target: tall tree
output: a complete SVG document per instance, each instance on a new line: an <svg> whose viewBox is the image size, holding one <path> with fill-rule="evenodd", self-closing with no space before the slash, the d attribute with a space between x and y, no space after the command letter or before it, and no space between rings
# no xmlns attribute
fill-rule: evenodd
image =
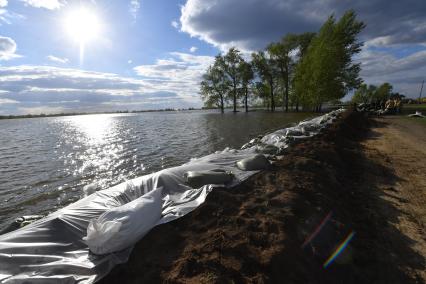
<svg viewBox="0 0 426 284"><path fill-rule="evenodd" d="M297 67L295 79L295 90L301 98L303 98L305 104L313 106L319 111L323 102L342 98L348 91L357 87L362 82L359 77L360 65L352 61L353 55L361 51L362 43L357 41L357 36L365 26L362 22L356 20L356 14L352 11L347 11L337 23L334 16L330 16L321 28L318 34L312 40L304 56Z"/></svg>
<svg viewBox="0 0 426 284"><path fill-rule="evenodd" d="M290 53L297 48L298 44L298 36L293 34L287 34L279 43L271 43L267 48L268 52L272 59L278 68L282 80L284 85L283 100L282 98L283 104L282 103L283 110L288 111L288 107L290 87L290 78L294 63L294 61Z"/></svg>
<svg viewBox="0 0 426 284"><path fill-rule="evenodd" d="M240 65L243 60L239 50L235 48L230 48L228 52L225 55L218 58L219 63L221 67L231 82L232 86L232 90L233 110L235 112L237 112L237 105L238 87L241 82L240 69Z"/></svg>
<svg viewBox="0 0 426 284"><path fill-rule="evenodd" d="M248 112L248 100L249 86L251 81L253 80L254 76L253 70L251 64L243 60L240 64L239 67L239 71L241 79L241 91L244 98L244 101L245 111Z"/></svg>
<svg viewBox="0 0 426 284"><path fill-rule="evenodd" d="M303 59L307 52L309 46L312 40L315 36L317 34L310 32L304 32L306 33L298 34L297 37L297 48L298 50L296 58L296 62L293 67L293 72L291 80L292 84L292 88L293 90L291 94L292 96L292 104L295 104L295 110L299 112L299 105L301 100L298 95L300 94L294 90L295 88L294 84L295 80L295 70L298 62L299 63Z"/></svg>
<svg viewBox="0 0 426 284"><path fill-rule="evenodd" d="M253 66L260 78L268 84L270 93L271 111L275 111L275 101L274 96L276 76L278 72L277 67L274 61L271 57L269 53L267 53L260 51L252 54L252 62Z"/></svg>
<svg viewBox="0 0 426 284"><path fill-rule="evenodd" d="M226 96L230 89L231 83L227 77L219 64L220 60L218 55L214 64L208 68L207 72L203 75L203 79L201 83L200 90L201 95L204 102L207 107L216 106L220 108L222 113L224 113L224 105L226 100Z"/></svg>

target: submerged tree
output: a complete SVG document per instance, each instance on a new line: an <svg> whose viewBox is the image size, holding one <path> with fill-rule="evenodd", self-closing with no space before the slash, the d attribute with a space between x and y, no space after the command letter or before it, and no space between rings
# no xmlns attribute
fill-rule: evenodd
<svg viewBox="0 0 426 284"><path fill-rule="evenodd" d="M240 76L241 80L241 88L240 88L243 98L244 96L244 101L245 111L248 112L248 104L249 86L251 81L253 80L254 76L253 70L251 64L243 60L240 64L239 69Z"/></svg>
<svg viewBox="0 0 426 284"><path fill-rule="evenodd" d="M290 54L297 48L298 44L298 36L293 34L288 34L279 42L275 43L271 43L267 48L269 54L277 67L283 83L284 84L283 88L284 92L283 93L282 103L283 110L288 111L290 84L292 70L294 66L294 60Z"/></svg>
<svg viewBox="0 0 426 284"><path fill-rule="evenodd" d="M271 111L275 111L275 104L274 93L276 85L276 76L278 72L277 67L274 61L271 57L269 53L267 53L260 51L252 54L252 63L254 68L261 79L263 81L267 83L269 88L270 94L270 103Z"/></svg>
<svg viewBox="0 0 426 284"><path fill-rule="evenodd" d="M240 54L239 50L235 48L230 48L228 52L223 56L217 57L217 61L224 73L228 76L232 86L232 90L230 93L233 103L233 111L237 113L237 109L238 86L240 85L241 81L240 66L243 61L243 59Z"/></svg>
<svg viewBox="0 0 426 284"><path fill-rule="evenodd" d="M226 95L228 94L231 84L227 77L221 68L217 61L213 65L209 67L207 71L203 76L203 81L202 79L200 90L202 98L206 106L215 106L220 108L222 113L224 113L224 106L226 99Z"/></svg>

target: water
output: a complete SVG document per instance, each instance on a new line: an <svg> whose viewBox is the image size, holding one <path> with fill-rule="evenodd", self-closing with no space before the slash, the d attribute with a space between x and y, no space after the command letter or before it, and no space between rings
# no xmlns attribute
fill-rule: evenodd
<svg viewBox="0 0 426 284"><path fill-rule="evenodd" d="M0 228L6 225L19 216L37 214L48 214L83 197L82 189L85 185L94 184L100 189L104 189L132 178L188 162L190 158L203 156L226 147L237 148L253 138L307 118L308 114L293 114L258 112L233 114L229 113L222 114L209 111L187 111L183 112L156 112L132 114L105 114L27 119L0 120Z"/></svg>

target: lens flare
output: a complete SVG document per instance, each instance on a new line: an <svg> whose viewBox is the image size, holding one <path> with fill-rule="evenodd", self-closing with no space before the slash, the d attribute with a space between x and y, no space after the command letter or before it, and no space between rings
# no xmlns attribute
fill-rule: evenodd
<svg viewBox="0 0 426 284"><path fill-rule="evenodd" d="M314 231L305 241L302 245L302 248L305 248L307 244L311 242L318 234L331 217L332 216L332 212L329 212L326 217L325 217Z"/></svg>
<svg viewBox="0 0 426 284"><path fill-rule="evenodd" d="M355 234L355 232L351 232L338 247L334 252L326 261L323 265L323 268L327 268L345 249L353 238Z"/></svg>

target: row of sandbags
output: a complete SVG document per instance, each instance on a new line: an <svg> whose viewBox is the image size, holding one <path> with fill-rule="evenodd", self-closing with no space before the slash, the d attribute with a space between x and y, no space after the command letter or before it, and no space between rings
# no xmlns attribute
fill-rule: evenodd
<svg viewBox="0 0 426 284"><path fill-rule="evenodd" d="M134 243L138 241L154 226L174 220L187 214L202 204L215 185L232 187L240 183L260 170L270 166L268 159L290 145L292 140L309 137L315 134L338 115L339 111L310 120L304 121L293 127L280 130L262 137L240 150L228 149L193 160L183 165L140 177L105 190L97 191L78 201L24 227L0 236L0 282L9 283L29 282L34 283L92 283L103 277L116 265L127 261Z"/></svg>

